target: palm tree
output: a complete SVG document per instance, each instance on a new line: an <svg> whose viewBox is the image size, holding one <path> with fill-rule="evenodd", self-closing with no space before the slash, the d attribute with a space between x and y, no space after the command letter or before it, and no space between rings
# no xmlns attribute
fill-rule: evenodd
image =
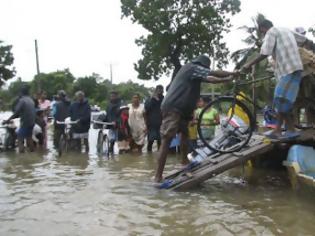
<svg viewBox="0 0 315 236"><path fill-rule="evenodd" d="M252 18L253 26L243 26L238 28L244 30L245 30L248 35L245 39L241 40L249 46L247 47L236 51L231 54L231 58L235 64L235 69L239 69L247 62L256 56L260 52L260 48L262 44L262 36L259 31L258 24L267 18L262 14L258 13L257 16ZM263 81L243 89L246 94L252 93L252 98L255 103L257 98L258 103L266 103L266 97L267 99L272 97L270 86L271 88L272 84L268 81ZM250 77L246 76L244 79L254 79L268 76L272 74L269 63L267 59L266 59L253 66ZM271 103L271 100L269 99L267 103ZM259 87L259 89L255 88Z"/></svg>
<svg viewBox="0 0 315 236"><path fill-rule="evenodd" d="M253 26L242 26L237 29L245 30L249 35L244 39L242 41L248 45L248 47L241 49L240 49L236 51L231 54L231 58L234 62L236 65L236 69L238 69L248 61L248 60L254 53L258 53L260 48L262 44L262 38L259 31L258 26L259 23L266 19L264 15L258 13L256 17L252 18Z"/></svg>

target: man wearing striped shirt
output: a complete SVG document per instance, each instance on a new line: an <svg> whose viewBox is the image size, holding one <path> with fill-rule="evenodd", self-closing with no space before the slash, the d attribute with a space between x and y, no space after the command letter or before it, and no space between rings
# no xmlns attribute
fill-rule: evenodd
<svg viewBox="0 0 315 236"><path fill-rule="evenodd" d="M302 43L305 39L304 35L294 34L290 29L273 27L272 21L264 20L259 25L259 30L262 35L265 35L262 47L261 48L260 55L243 66L243 70L248 70L253 65L261 61L269 56L272 56L275 62L275 75L278 81L274 94L274 105L277 112L277 116L278 122L275 131L269 136L272 138L293 138L299 136L294 130L293 119L291 115L292 109L298 93L301 80L303 67L298 48L298 43ZM284 135L281 134L281 127L284 122L288 128Z"/></svg>

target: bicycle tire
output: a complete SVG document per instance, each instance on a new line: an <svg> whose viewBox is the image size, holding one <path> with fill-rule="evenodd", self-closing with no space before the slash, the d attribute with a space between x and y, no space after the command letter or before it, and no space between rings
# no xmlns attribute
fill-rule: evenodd
<svg viewBox="0 0 315 236"><path fill-rule="evenodd" d="M109 148L110 148L110 144L108 136L106 135L107 134L103 135L102 145L102 149L103 153L106 157L109 157L110 153Z"/></svg>
<svg viewBox="0 0 315 236"><path fill-rule="evenodd" d="M221 97L206 105L199 114L197 128L199 137L205 145L212 150L222 153L229 153L241 150L241 149L247 145L250 139L255 128L255 122L252 114L246 105L240 101L233 98L235 97ZM213 132L213 136L209 138L204 136L203 128L204 126L202 123L204 119L206 113L212 109L215 109L220 118L220 129ZM242 111L242 119L236 115L236 111L235 107ZM214 130L217 129L218 124L213 124ZM248 121L242 123L244 120ZM213 125L207 125L210 127Z"/></svg>
<svg viewBox="0 0 315 236"><path fill-rule="evenodd" d="M11 136L9 133L6 133L4 137L4 149L5 151L9 151L12 147L14 145L10 144L12 143Z"/></svg>
<svg viewBox="0 0 315 236"><path fill-rule="evenodd" d="M66 141L67 142L64 134L62 134L59 139L58 148L58 155L61 156L62 156L63 153L67 152L67 145Z"/></svg>
<svg viewBox="0 0 315 236"><path fill-rule="evenodd" d="M103 139L103 131L101 130L99 130L97 140L97 151L98 153L102 153L103 143L102 145Z"/></svg>

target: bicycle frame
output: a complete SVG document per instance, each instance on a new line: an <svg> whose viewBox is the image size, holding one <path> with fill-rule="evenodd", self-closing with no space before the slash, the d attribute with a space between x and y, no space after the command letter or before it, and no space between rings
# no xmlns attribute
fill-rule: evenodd
<svg viewBox="0 0 315 236"><path fill-rule="evenodd" d="M262 108L257 105L256 100L254 97L254 101L241 93L239 88L242 86L252 84L263 81L269 79L273 78L273 76L267 76L262 78L244 82L239 79L237 79L234 81L233 88L229 91L229 95L225 95L224 97L233 97L234 101L238 100L238 102L240 102L247 106L242 100L243 99L247 102L253 105L253 113L252 115L254 120L254 124L252 124L255 130L256 128L257 130L257 116L256 109L257 109L261 110ZM231 118L234 114L235 101L232 105L232 107ZM239 98L241 97L242 99Z"/></svg>
<svg viewBox="0 0 315 236"><path fill-rule="evenodd" d="M64 125L64 133L66 136L67 140L70 140L71 139L70 135L70 131L73 124L74 125L76 124L80 121L76 120L78 121L56 121L56 123L60 125Z"/></svg>
<svg viewBox="0 0 315 236"><path fill-rule="evenodd" d="M96 124L101 125L102 128L99 131L97 139L97 151L101 153L105 152L104 151L103 146L104 139L105 137L108 141L109 135L109 134L108 130L112 127L114 127L115 123L113 122L105 122L96 120L92 120L92 123ZM108 149L106 154L109 158L109 152ZM109 140L107 144L108 146L109 144ZM109 146L108 147L109 149Z"/></svg>
<svg viewBox="0 0 315 236"><path fill-rule="evenodd" d="M92 120L92 123L98 124L102 126L103 135L105 134L105 130L107 130L114 126L116 124L113 122L105 122L94 120Z"/></svg>

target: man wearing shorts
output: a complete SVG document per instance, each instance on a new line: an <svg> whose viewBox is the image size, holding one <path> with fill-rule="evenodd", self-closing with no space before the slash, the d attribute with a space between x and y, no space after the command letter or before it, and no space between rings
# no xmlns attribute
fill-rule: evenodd
<svg viewBox="0 0 315 236"><path fill-rule="evenodd" d="M288 29L284 28L279 28L273 27L273 23L268 20L264 20L259 25L259 30L262 35L265 35L263 44L261 48L260 55L243 66L243 70L248 70L250 67L271 55L272 55L275 62L275 75L278 80L274 93L274 106L277 112L277 118L278 122L274 132L269 136L272 138L293 138L298 136L294 129L293 119L291 114L299 89L303 67L299 52L297 43L305 40L302 35L297 34L297 35ZM283 136L281 133L281 128L283 123L285 123L287 127L287 131Z"/></svg>
<svg viewBox="0 0 315 236"><path fill-rule="evenodd" d="M24 152L24 142L25 138L28 146L30 151L34 151L34 144L32 140L33 128L35 124L35 105L33 100L29 95L29 87L26 85L21 88L20 96L21 95L17 103L14 108L14 114L7 120L2 123L9 123L10 120L13 119L20 117L20 127L17 133L19 150L20 153Z"/></svg>
<svg viewBox="0 0 315 236"><path fill-rule="evenodd" d="M210 58L204 55L200 55L189 63L183 66L179 71L170 85L166 95L161 105L162 116L163 118L160 130L161 136L161 143L158 160L158 164L154 180L156 182L161 182L164 168L166 161L170 143L173 137L179 132L181 135L181 146L182 164L188 164L187 153L188 141L187 137L188 133L188 123L191 119L195 107L200 95L200 88L201 82L216 83L226 82L231 80L231 78L220 79L216 77L226 77L234 74L233 72L221 71L210 71Z"/></svg>

